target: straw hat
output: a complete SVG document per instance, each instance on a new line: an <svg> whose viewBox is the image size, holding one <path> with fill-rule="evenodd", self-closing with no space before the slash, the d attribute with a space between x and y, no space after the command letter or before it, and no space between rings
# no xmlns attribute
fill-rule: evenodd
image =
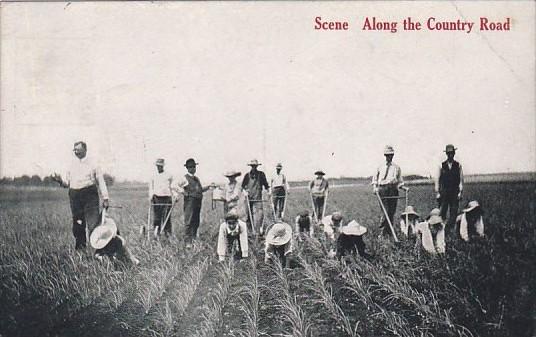
<svg viewBox="0 0 536 337"><path fill-rule="evenodd" d="M430 213L428 221L429 225L435 225L443 222L443 220L441 216L440 217L440 212L439 208L434 208Z"/></svg>
<svg viewBox="0 0 536 337"><path fill-rule="evenodd" d="M406 210L402 213L401 214L401 218L405 217L406 215L410 216L411 215L415 215L413 216L419 217L420 215L415 211L413 206L408 206L404 209Z"/></svg>
<svg viewBox="0 0 536 337"><path fill-rule="evenodd" d="M463 211L465 213L469 212L475 209L476 208L480 207L480 204L475 200L471 201L470 201L467 206Z"/></svg>
<svg viewBox="0 0 536 337"><path fill-rule="evenodd" d="M281 163L277 163L276 168L282 168L283 167Z"/></svg>
<svg viewBox="0 0 536 337"><path fill-rule="evenodd" d="M314 174L317 175L325 175L325 173L321 170L316 171Z"/></svg>
<svg viewBox="0 0 536 337"><path fill-rule="evenodd" d="M389 155L394 154L394 150L392 146L390 145L386 145L384 149L384 155Z"/></svg>
<svg viewBox="0 0 536 337"><path fill-rule="evenodd" d="M227 177L236 177L241 175L241 172L236 171L232 170L230 171L228 171L224 173L224 176Z"/></svg>
<svg viewBox="0 0 536 337"><path fill-rule="evenodd" d="M188 161L187 159L184 165L185 167L194 166L198 165L199 163L196 162L193 158L189 158Z"/></svg>
<svg viewBox="0 0 536 337"><path fill-rule="evenodd" d="M351 222L341 228L340 231L341 233L347 235L360 236L366 233L367 232L367 228L361 225L357 222L357 221L353 220Z"/></svg>
<svg viewBox="0 0 536 337"><path fill-rule="evenodd" d="M266 235L266 243L272 245L280 246L286 244L291 240L292 234L292 230L291 226L286 223L282 222L278 222L273 225L270 229Z"/></svg>
<svg viewBox="0 0 536 337"><path fill-rule="evenodd" d="M106 218L103 224L96 227L93 231L90 236L90 243L93 248L97 249L101 249L105 247L112 239L116 235L117 231L117 227L114 221L110 218Z"/></svg>
<svg viewBox="0 0 536 337"><path fill-rule="evenodd" d="M257 159L253 159L246 165L251 166L257 166L262 165Z"/></svg>
<svg viewBox="0 0 536 337"><path fill-rule="evenodd" d="M453 152L458 149L453 146L455 145L449 144L447 145L446 146L444 152L446 153Z"/></svg>
<svg viewBox="0 0 536 337"><path fill-rule="evenodd" d="M163 158L159 158L155 161L155 165L160 166L164 166L165 164L165 160Z"/></svg>

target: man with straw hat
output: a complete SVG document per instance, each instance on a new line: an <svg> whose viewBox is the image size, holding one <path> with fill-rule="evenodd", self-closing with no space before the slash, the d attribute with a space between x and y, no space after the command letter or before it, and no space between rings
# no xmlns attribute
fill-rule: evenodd
<svg viewBox="0 0 536 337"><path fill-rule="evenodd" d="M172 231L171 217L167 215L171 210L173 193L172 188L173 177L169 172L165 171L165 160L162 158L158 158L155 163L156 167L156 171L151 178L149 182L149 200L154 211L153 227L157 229L156 233L160 233L163 225L165 235L167 236L171 235Z"/></svg>
<svg viewBox="0 0 536 337"><path fill-rule="evenodd" d="M387 216L382 216L383 221L381 223L380 227L383 231L383 236L389 236L391 232L389 224L393 225L394 216L396 211L398 198L399 194L398 190L401 189L407 190L404 184L400 167L392 161L394 154L394 150L392 146L388 145L384 148L385 163L379 166L372 178L373 192L378 195L379 195L382 208L385 208L385 212Z"/></svg>
<svg viewBox="0 0 536 337"><path fill-rule="evenodd" d="M184 240L189 248L192 240L196 238L200 222L200 215L202 203L203 193L214 187L216 185L202 186L202 185L199 179L196 175L196 168L198 164L193 158L189 158L184 165L187 170L183 181L178 184L179 190L184 196L184 221L185 225Z"/></svg>
<svg viewBox="0 0 536 337"><path fill-rule="evenodd" d="M273 261L278 257L280 262L283 267L289 267L289 261L288 256L292 251L293 247L292 238L292 229L290 225L286 223L282 222L277 222L271 226L266 235L265 246L265 263L267 263L271 260Z"/></svg>
<svg viewBox="0 0 536 337"><path fill-rule="evenodd" d="M242 221L238 219L238 214L235 208L225 214L225 221L220 225L217 246L217 253L220 261L224 261L226 256L233 254L232 258L236 261L248 257L248 242L247 225Z"/></svg>
<svg viewBox="0 0 536 337"><path fill-rule="evenodd" d="M262 164L257 159L253 159L248 164L251 168L250 172L246 173L242 181L242 189L246 198L246 206L249 210L248 222L248 227L252 233L256 233L256 231L260 230L262 235L262 226L264 218L263 209L263 196L262 194L263 188L267 191L270 189L264 172L257 170L258 166Z"/></svg>
<svg viewBox="0 0 536 337"><path fill-rule="evenodd" d="M361 225L357 221L353 220L346 225L341 227L340 227L338 236L337 241L337 257L340 259L349 254L355 256L359 253L359 255L369 260L371 256L365 251L365 243L363 239L364 234L367 232L367 228Z"/></svg>
<svg viewBox="0 0 536 337"><path fill-rule="evenodd" d="M421 243L423 248L430 254L435 255L436 253L443 254L445 253L445 226L442 219L440 215L440 211L437 207L430 212L430 214L426 221L418 223L416 226L416 231L418 238L417 245Z"/></svg>
<svg viewBox="0 0 536 337"><path fill-rule="evenodd" d="M85 142L81 141L74 142L73 152L75 157L72 162L65 180L55 172L51 178L62 186L69 189L69 196L73 222L72 231L75 238L75 250L86 249L86 226L90 234L99 221L99 191L103 200L102 203L103 208L108 208L109 204L108 192L104 176L100 168L92 159L87 156L87 146Z"/></svg>
<svg viewBox="0 0 536 337"><path fill-rule="evenodd" d="M236 178L241 175L241 172L232 170L224 173L224 176L228 178L228 183L225 184L224 189L224 213L226 214L233 209L237 208L240 197L241 189L240 185L238 183Z"/></svg>
<svg viewBox="0 0 536 337"><path fill-rule="evenodd" d="M283 166L280 162L276 166L276 174L272 177L270 185L272 198L273 198L274 211L277 217L281 218L283 214L285 207L286 197L289 190L289 186L285 175L281 171Z"/></svg>
<svg viewBox="0 0 536 337"><path fill-rule="evenodd" d="M446 221L448 218L447 225L450 231L451 231L454 226L459 206L459 201L461 200L462 196L464 180L462 166L458 161L454 160L454 157L457 149L451 143L445 146L445 151L447 158L440 166L434 180L434 187L436 194L436 198L441 211L441 217ZM447 211L449 215L447 218Z"/></svg>
<svg viewBox="0 0 536 337"><path fill-rule="evenodd" d="M461 238L465 241L469 241L475 238L479 237L481 238L485 236L484 232L483 211L478 201L474 200L468 203L467 206L463 211L457 218L457 222L459 227L459 233Z"/></svg>
<svg viewBox="0 0 536 337"><path fill-rule="evenodd" d="M415 231L415 227L418 222L420 216L415 210L413 206L407 206L405 210L400 217L400 225L401 233L408 237L412 237L416 235Z"/></svg>
<svg viewBox="0 0 536 337"><path fill-rule="evenodd" d="M139 264L139 260L130 253L126 245L126 240L120 236L115 221L110 217L105 212L101 215L102 223L94 229L90 236L90 243L92 247L96 249L95 256L97 259L101 260L106 256L114 260L135 265Z"/></svg>
<svg viewBox="0 0 536 337"><path fill-rule="evenodd" d="M329 185L328 180L324 178L325 174L322 170L319 170L314 173L316 177L310 182L309 187L313 205L313 212L316 217L316 221L321 221L323 217L325 209L325 205L329 192Z"/></svg>

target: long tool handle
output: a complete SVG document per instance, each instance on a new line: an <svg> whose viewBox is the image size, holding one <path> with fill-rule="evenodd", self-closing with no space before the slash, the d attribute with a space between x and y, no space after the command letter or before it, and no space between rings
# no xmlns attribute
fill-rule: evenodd
<svg viewBox="0 0 536 337"><path fill-rule="evenodd" d="M167 225L169 219L171 215L173 209L176 203L174 203L172 202L171 206L168 212L165 220L163 224L161 224L160 228L160 232L161 234Z"/></svg>
<svg viewBox="0 0 536 337"><path fill-rule="evenodd" d="M392 233L395 240L395 242L399 242L398 238L397 237L392 224L386 210L384 205L378 192L376 192L375 195L376 195L381 207L384 214L390 227Z"/></svg>

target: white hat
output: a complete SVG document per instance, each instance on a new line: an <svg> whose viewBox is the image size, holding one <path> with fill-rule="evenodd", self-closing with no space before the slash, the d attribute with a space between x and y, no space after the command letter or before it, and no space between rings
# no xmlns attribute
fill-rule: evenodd
<svg viewBox="0 0 536 337"><path fill-rule="evenodd" d="M360 236L366 233L367 232L367 228L361 225L357 222L357 221L353 220L351 222L346 225L342 227L341 226L340 232L346 235Z"/></svg>
<svg viewBox="0 0 536 337"><path fill-rule="evenodd" d="M272 245L280 246L285 244L289 242L292 236L292 229L290 225L286 223L282 222L278 222L273 225L270 229L266 235L266 243Z"/></svg>
<svg viewBox="0 0 536 337"><path fill-rule="evenodd" d="M408 206L404 209L406 210L402 213L401 212L401 217L405 217L406 213L408 215L413 215L417 217L421 216L415 211L415 210L413 206Z"/></svg>
<svg viewBox="0 0 536 337"><path fill-rule="evenodd" d="M392 146L390 145L386 145L384 149L384 155L394 154L394 150Z"/></svg>
<svg viewBox="0 0 536 337"><path fill-rule="evenodd" d="M465 213L469 212L473 210L478 207L480 207L480 204L475 200L471 201L470 201L467 206L463 211Z"/></svg>
<svg viewBox="0 0 536 337"><path fill-rule="evenodd" d="M97 249L101 249L105 247L112 239L117 233L117 227L114 220L106 217L103 224L96 227L93 231L90 236L90 243L93 248Z"/></svg>

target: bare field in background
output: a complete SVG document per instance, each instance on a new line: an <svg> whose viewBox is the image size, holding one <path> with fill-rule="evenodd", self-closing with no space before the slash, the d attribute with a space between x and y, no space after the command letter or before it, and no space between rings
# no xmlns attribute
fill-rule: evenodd
<svg viewBox="0 0 536 337"><path fill-rule="evenodd" d="M370 336L533 336L535 332L536 310L536 232L535 219L536 183L508 183L468 184L463 203L478 198L484 209L487 239L469 244L456 240L451 232L447 237L447 253L444 259L429 257L405 240L396 245L378 237L379 207L368 186L342 187L331 191L327 212L342 211L346 222L354 218L369 229L365 239L368 250L373 256L371 263L358 259L348 264L326 258L321 242L316 238L297 245L290 269L264 265L261 244L251 249L252 257L236 265L216 262L215 253L217 227L223 216L221 204L212 211L209 192L204 200L199 241L193 248L186 250L180 239L182 227L182 201L174 210L172 218L175 237L168 240L148 242L138 234L139 226L146 221L148 203L145 189L112 187L110 193L112 204L124 207L111 209L110 214L115 218L133 253L142 261L140 266L124 269L109 262L98 262L89 250L84 254L75 254L67 192L59 189L0 189L0 336ZM436 205L430 185L411 187L410 202L423 216ZM290 223L300 209L311 207L305 190L291 190L286 219ZM405 204L400 201L398 215Z"/></svg>

